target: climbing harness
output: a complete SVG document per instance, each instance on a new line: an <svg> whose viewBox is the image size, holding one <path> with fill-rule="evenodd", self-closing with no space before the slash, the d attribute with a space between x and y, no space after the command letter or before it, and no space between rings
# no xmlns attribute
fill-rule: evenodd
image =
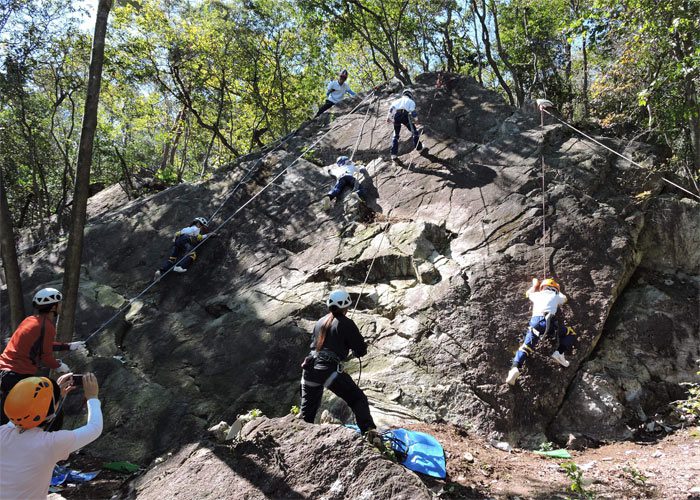
<svg viewBox="0 0 700 500"><path fill-rule="evenodd" d="M340 120L336 120L335 124L326 132L319 137L309 146L305 148L299 156L291 163L285 167L264 186L260 189L228 217L221 222L210 234L212 235L216 233L239 213L257 198L271 186L306 154L311 150L329 134L344 124ZM174 269L170 268L159 277L153 281L134 297L130 299L85 339L85 343L99 333L131 306L137 300L163 279L163 278ZM356 106L346 115L350 115L354 112L374 95L376 91L374 89ZM191 251L194 252L205 242L210 238L207 238L198 243ZM188 257L184 255L173 267L178 265Z"/></svg>
<svg viewBox="0 0 700 500"><path fill-rule="evenodd" d="M607 146L599 141L558 117L544 108L540 108L542 112L547 114L562 124L568 127L587 139L604 148L619 157L640 168L645 169L641 164ZM664 177L660 177L663 181L673 186L700 201L700 195L696 194Z"/></svg>

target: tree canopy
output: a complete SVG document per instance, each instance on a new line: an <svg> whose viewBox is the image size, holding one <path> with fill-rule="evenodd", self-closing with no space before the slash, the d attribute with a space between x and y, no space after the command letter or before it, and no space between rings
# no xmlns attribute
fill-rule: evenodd
<svg viewBox="0 0 700 500"><path fill-rule="evenodd" d="M166 184L198 179L298 127L323 101L325 84L347 67L353 90L364 90L394 77L408 86L419 72L440 70L472 76L486 87L498 91L515 107L540 96L552 100L566 118L602 130L659 144L669 152L666 168L697 177L700 166L700 108L698 96L700 49L700 3L689 0L633 0L622 3L609 0L440 0L133 0L116 3L110 16L91 178L91 183L120 183L134 196L134 177L149 177ZM65 230L70 219L82 109L86 94L92 35L75 3L68 0L10 0L0 5L0 166L13 227L38 227L41 233Z"/></svg>

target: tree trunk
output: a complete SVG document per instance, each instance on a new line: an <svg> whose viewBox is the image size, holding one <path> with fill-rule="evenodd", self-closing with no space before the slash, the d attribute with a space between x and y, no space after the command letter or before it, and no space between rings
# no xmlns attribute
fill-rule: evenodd
<svg viewBox="0 0 700 500"><path fill-rule="evenodd" d="M73 202L73 214L65 259L65 269L63 283L63 312L57 334L59 341L69 342L73 335L80 277L80 268L83 248L84 230L92 160L93 145L97 123L97 117L107 25L109 13L112 6L112 0L99 0L97 10L87 92L77 162L75 188Z"/></svg>
<svg viewBox="0 0 700 500"><path fill-rule="evenodd" d="M0 255L2 259L8 293L10 313L10 331L13 331L19 324L25 316L22 288L19 268L15 243L15 238L1 170L0 172ZM0 324L0 329L4 326Z"/></svg>
<svg viewBox="0 0 700 500"><path fill-rule="evenodd" d="M584 33L582 45L583 67L583 81L582 94L584 109L584 117L587 118L589 114L588 87L588 64L586 42L586 34Z"/></svg>
<svg viewBox="0 0 700 500"><path fill-rule="evenodd" d="M485 0L482 0L482 11L479 11L476 0L472 0L472 9L475 15L479 19L481 28L481 36L484 46L484 50L487 60L501 87L505 92L511 106L516 106L516 101L510 88L503 77L498 67L498 63L493 56L490 37L489 34L489 24L486 18L487 12L487 8L485 4Z"/></svg>
<svg viewBox="0 0 700 500"><path fill-rule="evenodd" d="M176 118L170 132L169 137L164 147L161 163L159 170L164 170L172 163L177 146L179 142L182 131L182 124L186 111L186 106L183 106Z"/></svg>

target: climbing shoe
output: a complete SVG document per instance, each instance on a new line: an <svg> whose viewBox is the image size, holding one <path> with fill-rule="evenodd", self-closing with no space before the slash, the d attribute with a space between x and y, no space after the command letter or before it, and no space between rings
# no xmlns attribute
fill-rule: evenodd
<svg viewBox="0 0 700 500"><path fill-rule="evenodd" d="M560 353L559 351L555 351L551 356L551 357L564 367L568 367L570 365L569 361L566 360L564 354Z"/></svg>
<svg viewBox="0 0 700 500"><path fill-rule="evenodd" d="M160 270L157 270L155 273L154 277L154 281L158 280L161 276L161 274L162 274Z"/></svg>
<svg viewBox="0 0 700 500"><path fill-rule="evenodd" d="M394 154L391 155L391 160L394 161L396 161L398 159L398 155Z"/></svg>
<svg viewBox="0 0 700 500"><path fill-rule="evenodd" d="M512 367L508 373L508 375L506 379L506 383L512 386L514 385L516 381L520 374L520 370L516 367Z"/></svg>
<svg viewBox="0 0 700 500"><path fill-rule="evenodd" d="M188 270L176 265L174 268L173 266L173 271L179 273L184 273Z"/></svg>
<svg viewBox="0 0 700 500"><path fill-rule="evenodd" d="M416 146L416 149L419 153L423 148L422 142L419 141Z"/></svg>
<svg viewBox="0 0 700 500"><path fill-rule="evenodd" d="M382 452L386 451L386 449L382 439L379 433L374 429L370 429L365 432L364 436L367 441L372 445Z"/></svg>

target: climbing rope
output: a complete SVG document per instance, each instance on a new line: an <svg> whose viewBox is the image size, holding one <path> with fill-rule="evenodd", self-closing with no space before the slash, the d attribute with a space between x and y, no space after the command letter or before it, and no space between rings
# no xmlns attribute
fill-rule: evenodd
<svg viewBox="0 0 700 500"><path fill-rule="evenodd" d="M381 233L377 248L370 262L369 267L353 309L350 314L352 317L358 306L368 280L381 247L386 234L391 226L391 222L387 222L386 226ZM415 161L415 157L413 157L404 173L401 186L399 190L393 197L395 201L391 208L387 212L387 219L390 214L397 206L400 195L408 184L407 179L410 172ZM430 117L435 99L438 90L437 88L431 100L431 102L428 113L426 116L426 120ZM421 130L418 137L418 143L420 143L421 138L425 129L425 125ZM411 122L410 122L414 128L416 126ZM416 151L415 146L413 151Z"/></svg>
<svg viewBox="0 0 700 500"><path fill-rule="evenodd" d="M565 121L543 108L542 111L552 117L559 122L573 130L584 137L609 151L619 157L638 167L645 169L641 164L607 146L594 138ZM664 177L660 177L663 181L677 188L700 201L700 195L696 194Z"/></svg>
<svg viewBox="0 0 700 500"><path fill-rule="evenodd" d="M336 120L335 124L326 132L313 142L310 146L306 147L296 159L282 170L264 186L221 223L210 234L215 234L239 213L257 198L271 186L307 153L333 131L340 127L341 120ZM123 306L118 309L116 313L103 323L85 339L85 343L102 331L113 321L125 311L137 300L163 279L176 266L186 259L188 255L185 255L166 271L157 279L153 281L135 296L127 301ZM345 116L350 115L375 94L374 89L356 106ZM210 238L205 238L189 251L194 252Z"/></svg>
<svg viewBox="0 0 700 500"><path fill-rule="evenodd" d="M541 162L542 194L542 248L543 270L543 280L547 278L546 240L546 199L545 176L545 164L543 147L544 149L544 130L543 132L542 148L540 152ZM541 128L544 129L544 113L545 107L540 105L541 124Z"/></svg>
<svg viewBox="0 0 700 500"><path fill-rule="evenodd" d="M369 112L372 106L372 103L368 103L367 110L355 143L352 153L350 157L350 161L352 161L359 145L364 129L366 122L367 124ZM381 99L377 99L377 109L379 109L379 103Z"/></svg>

